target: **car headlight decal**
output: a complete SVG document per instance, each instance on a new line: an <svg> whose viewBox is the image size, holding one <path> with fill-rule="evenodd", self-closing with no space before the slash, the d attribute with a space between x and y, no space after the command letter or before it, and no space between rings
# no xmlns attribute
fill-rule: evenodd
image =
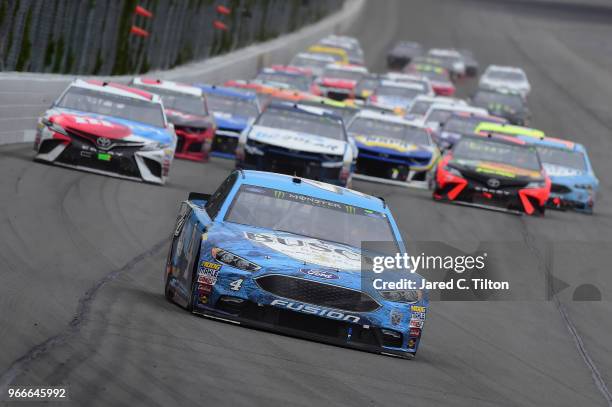
<svg viewBox="0 0 612 407"><path fill-rule="evenodd" d="M233 267L243 270L251 272L255 272L262 268L260 266L241 257L218 247L211 248L211 254L213 258L219 262L227 265Z"/></svg>

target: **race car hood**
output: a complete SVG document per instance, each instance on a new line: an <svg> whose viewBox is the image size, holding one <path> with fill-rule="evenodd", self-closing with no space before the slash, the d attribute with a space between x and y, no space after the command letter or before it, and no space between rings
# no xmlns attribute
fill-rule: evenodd
<svg viewBox="0 0 612 407"><path fill-rule="evenodd" d="M173 123L176 126L198 128L206 128L211 127L213 122L209 116L205 116L195 115L189 113L181 112L176 110L165 108L165 111L169 122Z"/></svg>
<svg viewBox="0 0 612 407"><path fill-rule="evenodd" d="M217 126L224 129L237 131L241 131L247 127L249 121L249 117L245 117L235 116L227 113L219 112L214 112L214 116Z"/></svg>
<svg viewBox="0 0 612 407"><path fill-rule="evenodd" d="M275 231L228 222L216 223L209 231L208 235L202 244L202 252L208 255L213 247L218 247L237 255L262 267L258 273L265 274L278 274L289 275L314 281L337 285L358 290L364 289L368 291L372 285L370 279L381 276L369 272L361 273L361 250L355 247L285 232ZM417 273L409 274L417 280L421 278Z"/></svg>
<svg viewBox="0 0 612 407"><path fill-rule="evenodd" d="M344 155L347 143L342 140L336 140L329 138L311 134L291 131L283 129L254 125L248 135L248 139L274 146L306 152L323 154L338 155Z"/></svg>
<svg viewBox="0 0 612 407"><path fill-rule="evenodd" d="M413 99L411 98L395 96L377 96L376 104L392 108L397 107L406 108L410 104Z"/></svg>
<svg viewBox="0 0 612 407"><path fill-rule="evenodd" d="M171 130L152 126L144 123L132 121L104 115L96 114L69 109L60 109L56 108L48 111L45 116L51 121L66 129L112 139L122 139L127 141L140 142L158 142L166 144L171 144L173 140L173 134Z"/></svg>
<svg viewBox="0 0 612 407"><path fill-rule="evenodd" d="M363 135L353 134L356 144L359 149L363 149L379 153L397 155L413 158L419 158L423 159L432 157L432 151L430 147L418 145L400 140L382 136Z"/></svg>
<svg viewBox="0 0 612 407"><path fill-rule="evenodd" d="M541 172L505 164L495 162L474 160L453 159L450 160L449 165L460 170L470 170L481 174L485 174L500 178L515 179L519 179L529 181L538 181L543 179L543 176Z"/></svg>
<svg viewBox="0 0 612 407"><path fill-rule="evenodd" d="M357 81L345 79L329 77L323 77L320 82L320 84L326 87L330 87L344 89L354 89L356 85Z"/></svg>

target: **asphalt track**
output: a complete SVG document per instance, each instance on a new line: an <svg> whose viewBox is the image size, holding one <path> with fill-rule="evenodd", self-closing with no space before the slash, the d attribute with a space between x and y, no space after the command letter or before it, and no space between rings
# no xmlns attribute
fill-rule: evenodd
<svg viewBox="0 0 612 407"><path fill-rule="evenodd" d="M524 249L517 254L508 249L499 269L520 286L527 300L500 302L433 302L417 359L406 361L248 329L193 316L162 299L162 265L179 201L191 190L211 192L233 166L218 159L209 164L175 162L170 185L160 187L115 179L34 163L29 144L0 147L0 385L67 385L70 402L57 405L120 406L212 405L381 406L610 406L605 386L612 387L612 308L610 301L609 255L612 241L611 163L612 141L612 44L612 9L559 2L546 7L525 1L443 0L387 1L370 1L362 19L351 30L362 39L370 67L382 69L385 52L396 38L415 39L429 46L471 47L483 66L492 62L524 66L534 87L530 100L536 125L554 135L574 138L587 145L601 181L601 194L594 217L550 211L545 218L529 218L430 202L428 193L357 182L357 189L384 196L394 211L406 239L451 242L461 241L467 249L486 241ZM522 264L522 254L545 260L541 246L551 242L557 248L553 256L557 277L569 285L548 302L545 297L548 271ZM585 282L597 286L604 297L600 302L572 302L574 289ZM20 116L18 112L3 112L2 120Z"/></svg>

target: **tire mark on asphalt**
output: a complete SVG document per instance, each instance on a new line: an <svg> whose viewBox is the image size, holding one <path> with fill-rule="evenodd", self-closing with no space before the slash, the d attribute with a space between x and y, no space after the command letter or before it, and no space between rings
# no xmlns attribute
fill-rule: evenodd
<svg viewBox="0 0 612 407"><path fill-rule="evenodd" d="M48 353L58 346L65 343L81 330L86 321L91 309L91 305L95 299L99 291L107 284L123 274L133 270L139 263L159 252L169 240L165 238L146 251L134 257L120 268L112 271L96 281L79 299L76 312L71 320L64 330L40 343L31 348L25 354L14 361L11 365L0 377L0 394L6 394L8 388L17 376L28 369L31 364L42 356Z"/></svg>

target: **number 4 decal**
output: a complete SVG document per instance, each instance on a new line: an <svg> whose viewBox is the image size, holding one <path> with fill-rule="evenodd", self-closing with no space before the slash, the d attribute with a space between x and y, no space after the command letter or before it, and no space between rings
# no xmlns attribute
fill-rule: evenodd
<svg viewBox="0 0 612 407"><path fill-rule="evenodd" d="M243 279L239 279L230 283L230 289L234 291L239 291L242 285L243 281Z"/></svg>

